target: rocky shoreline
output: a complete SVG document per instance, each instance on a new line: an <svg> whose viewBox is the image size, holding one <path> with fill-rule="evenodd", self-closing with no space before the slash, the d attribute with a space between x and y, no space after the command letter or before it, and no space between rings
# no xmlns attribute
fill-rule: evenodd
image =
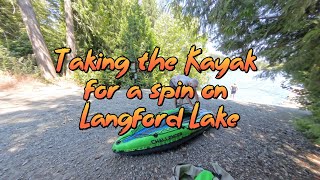
<svg viewBox="0 0 320 180"><path fill-rule="evenodd" d="M320 148L311 143L299 132L294 129L292 122L297 117L309 115L309 112L293 108L224 100L200 100L202 108L210 109L215 113L220 105L224 105L227 114L238 113L241 117L236 128L228 128L210 129L197 138L170 151L140 156L123 156L113 153L111 148L119 130L112 127L103 128L99 127L85 130L79 130L79 118L85 102L82 98L84 88L71 86L53 85L40 85L31 86L0 91L0 131L1 135L0 144L0 179L169 179L172 175L172 167L180 163L189 163L210 169L210 162L217 162L236 179L315 179L320 178ZM130 100L126 98L125 90L119 90L111 100L92 100L92 106L90 111L95 112L119 114L125 112L131 113L138 107L146 107L147 111L153 113L174 107L172 100L165 100L163 106L157 106L155 100L148 99L149 90L143 90L143 100L134 99Z"/></svg>

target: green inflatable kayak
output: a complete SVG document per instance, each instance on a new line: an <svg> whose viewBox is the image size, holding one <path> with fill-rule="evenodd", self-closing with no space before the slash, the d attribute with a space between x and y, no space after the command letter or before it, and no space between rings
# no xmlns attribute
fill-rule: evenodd
<svg viewBox="0 0 320 180"><path fill-rule="evenodd" d="M141 123L134 129L132 129L125 134L119 137L114 143L112 148L113 152L121 154L133 155L137 155L144 154L171 149L181 144L202 133L206 129L211 126L202 127L195 129L189 129L189 123L192 111L192 107L188 106L184 106L185 109L181 128L169 127L164 120L158 128L156 128L153 126L148 128L144 127ZM200 108L197 117L196 122L199 122L203 116L207 114L213 112ZM159 113L175 114L178 114L180 108L174 108L176 109L167 110Z"/></svg>

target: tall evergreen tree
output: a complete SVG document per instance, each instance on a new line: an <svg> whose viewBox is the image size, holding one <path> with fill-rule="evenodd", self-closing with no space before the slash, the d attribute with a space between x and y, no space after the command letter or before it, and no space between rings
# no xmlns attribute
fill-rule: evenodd
<svg viewBox="0 0 320 180"><path fill-rule="evenodd" d="M10 53L11 56L18 57L24 56L28 54L32 54L32 47L28 37L28 35L25 29L25 26L22 19L21 14L19 11L19 7L17 5L14 1L6 0L1 0L0 3L0 38L0 46L2 46L7 49Z"/></svg>
<svg viewBox="0 0 320 180"><path fill-rule="evenodd" d="M155 23L155 22L160 15L160 10L159 8L156 0L142 0L142 4L141 5L144 13L146 17L147 17L151 24L151 28L153 28Z"/></svg>
<svg viewBox="0 0 320 180"><path fill-rule="evenodd" d="M126 16L122 20L119 41L120 49L121 54L129 58L131 62L137 63L137 58L141 56L144 52L153 50L154 38L151 29L150 22L146 15L145 15L143 10L142 5L139 4L138 0L134 0L130 5L126 12ZM147 80L153 74L149 73L139 72L131 75L131 79L135 79L135 76L137 76L137 84L144 86L151 86L152 82L153 81ZM134 68L137 69L137 67Z"/></svg>
<svg viewBox="0 0 320 180"><path fill-rule="evenodd" d="M20 8L22 16L23 21L26 27L30 41L31 41L32 47L36 57L37 63L42 73L43 77L47 79L51 79L56 77L55 69L52 62L50 55L40 29L39 24L36 18L31 2L28 0L18 0L18 4Z"/></svg>
<svg viewBox="0 0 320 180"><path fill-rule="evenodd" d="M70 61L70 60L76 56L76 49L74 31L73 13L72 11L71 0L64 0L65 11L66 23L66 39L67 47L71 48L71 53L67 56L68 60L68 61L64 61L66 62ZM71 72L69 69L69 68L66 67L66 76L69 76ZM69 63L65 63L67 64Z"/></svg>
<svg viewBox="0 0 320 180"><path fill-rule="evenodd" d="M164 84L168 84L170 79L174 75L179 74L183 74L187 56L192 45L196 44L198 48L202 48L205 54L205 48L204 48L207 38L204 34L202 35L194 33L199 27L199 21L195 18L190 18L190 21L186 22L182 19L171 14L162 13L157 20L154 27L155 37L157 44L160 48L160 56L167 58L174 56L178 59L179 62L176 66L175 70L171 72L165 71L164 72L158 71L154 71L154 78L159 82ZM205 81L204 77L205 77L204 73L200 74L194 69L192 68L189 76L196 78L203 82ZM201 61L201 57L204 55L200 55L196 60Z"/></svg>
<svg viewBox="0 0 320 180"><path fill-rule="evenodd" d="M302 1L298 0L277 1L269 0L245 0L241 1L233 0L226 1L222 0L204 1L206 0L174 0L171 5L176 8L181 7L183 14L193 15L200 18L203 26L202 30L211 30L213 35L213 40L219 42L219 46L221 51L227 54L244 54L249 48L253 48L258 57L264 57L269 63L270 68L281 70L286 73L292 78L292 82L303 83L309 100L309 107L316 118L314 120L319 124L311 127L319 128L313 132L318 132L319 142L320 142L320 68L320 58L319 54L320 50L320 0L306 0Z"/></svg>

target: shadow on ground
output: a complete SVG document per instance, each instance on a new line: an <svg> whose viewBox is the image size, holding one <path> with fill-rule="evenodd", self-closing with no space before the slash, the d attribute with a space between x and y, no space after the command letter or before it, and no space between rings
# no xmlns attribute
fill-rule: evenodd
<svg viewBox="0 0 320 180"><path fill-rule="evenodd" d="M201 100L201 107L217 112L219 106L224 104L227 114L238 113L241 118L236 128L230 128L210 129L197 138L172 150L164 152L141 156L123 156L113 153L111 149L113 141L118 137L117 133L121 129L112 127L104 128L99 127L81 131L79 127L79 118L85 102L82 98L82 90L66 93L61 89L47 95L39 92L25 95L7 92L0 95L0 101L4 103L0 107L0 150L0 179L16 179L20 178L45 179L150 179L168 179L172 174L172 167L180 163L189 163L211 169L210 162L217 162L236 179L313 179L320 178L320 158L319 147L315 146L294 129L292 121L295 117L306 116L307 112L296 109L248 103L237 103L232 101L218 100ZM125 96L125 91L121 90L116 93L112 100L92 100L92 105L89 113L114 113L118 115L124 112L132 113L136 108L141 106L146 107L148 112L154 113L167 109L173 108L172 100L165 100L164 106L158 107L155 100L149 100L146 92L142 100L134 99L129 101Z"/></svg>

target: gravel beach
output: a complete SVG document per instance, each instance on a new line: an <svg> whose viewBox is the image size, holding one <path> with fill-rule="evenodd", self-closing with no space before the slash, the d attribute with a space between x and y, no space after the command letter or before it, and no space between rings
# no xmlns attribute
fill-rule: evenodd
<svg viewBox="0 0 320 180"><path fill-rule="evenodd" d="M180 146L176 149L158 153L140 156L123 156L113 153L111 149L113 143L118 136L119 128L110 127L106 128L97 127L85 130L79 130L79 119L85 102L82 98L83 94L83 88L70 85L64 87L60 84L52 85L45 85L40 83L36 86L27 84L12 89L0 90L0 179L168 179L173 175L172 168L179 163L190 163L211 170L210 162L217 162L236 179L320 179L320 148L312 144L299 132L295 130L292 124L294 118L306 116L309 112L292 108L214 99L210 100L200 99L201 107L216 112L220 105L224 105L227 113L238 113L241 118L236 128L230 128L210 129L191 141ZM173 100L165 100L163 106L158 107L155 100L149 100L148 95L151 90L145 89L142 100L126 98L126 90L118 90L111 100L97 100L91 97L91 102L90 114L97 113L113 113L118 115L124 112L132 113L136 108L141 106L146 107L147 112L154 113L163 110L173 108Z"/></svg>

